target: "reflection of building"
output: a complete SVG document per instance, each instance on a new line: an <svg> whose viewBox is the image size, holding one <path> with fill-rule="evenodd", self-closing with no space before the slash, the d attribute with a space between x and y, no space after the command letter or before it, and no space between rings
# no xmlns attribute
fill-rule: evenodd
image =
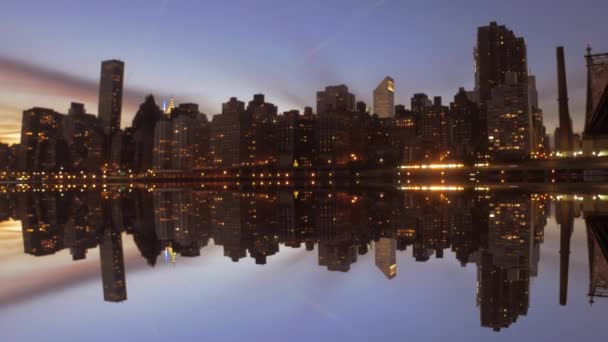
<svg viewBox="0 0 608 342"><path fill-rule="evenodd" d="M396 242L394 238L389 238L383 237L378 240L375 244L375 263L377 267L381 270L388 279L391 279L395 277L397 273L396 256Z"/></svg>
<svg viewBox="0 0 608 342"><path fill-rule="evenodd" d="M127 300L126 288L125 271L122 244L122 239L121 232L115 231L110 227L106 227L103 233L100 245L100 254L102 277L104 296L104 300L111 302L120 302Z"/></svg>
<svg viewBox="0 0 608 342"><path fill-rule="evenodd" d="M477 301L480 308L481 326L490 327L497 331L510 326L521 314L526 316L529 304L530 277L534 236L534 229L531 224L532 220L532 210L529 198L513 198L498 198L490 203L487 246L482 249L478 263L478 288Z"/></svg>

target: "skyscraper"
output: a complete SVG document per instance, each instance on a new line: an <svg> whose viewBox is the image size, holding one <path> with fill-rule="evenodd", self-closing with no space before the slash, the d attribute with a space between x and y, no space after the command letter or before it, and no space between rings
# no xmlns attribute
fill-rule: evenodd
<svg viewBox="0 0 608 342"><path fill-rule="evenodd" d="M491 97L487 105L487 130L489 145L489 152L493 157L504 158L508 159L513 158L518 159L525 158L530 155L531 147L531 119L529 114L528 91L528 84L519 82L516 73L507 73L506 78L506 82L493 88L491 93Z"/></svg>
<svg viewBox="0 0 608 342"><path fill-rule="evenodd" d="M120 130L124 74L124 62L117 60L108 60L101 63L101 71L99 93L99 99L98 116L105 133L108 138Z"/></svg>
<svg viewBox="0 0 608 342"><path fill-rule="evenodd" d="M394 96L395 88L394 81L391 77L387 76L376 88L373 93L374 108L374 112L381 118L390 118L394 117Z"/></svg>
<svg viewBox="0 0 608 342"><path fill-rule="evenodd" d="M477 44L475 56L477 59L475 62L479 91L480 100L482 104L486 103L490 98L492 89L496 86L505 83L506 72L516 73L519 82L527 82L527 51L524 39L521 37L516 37L514 33L504 25L499 25L495 22L491 22L488 26L483 26L478 28Z"/></svg>

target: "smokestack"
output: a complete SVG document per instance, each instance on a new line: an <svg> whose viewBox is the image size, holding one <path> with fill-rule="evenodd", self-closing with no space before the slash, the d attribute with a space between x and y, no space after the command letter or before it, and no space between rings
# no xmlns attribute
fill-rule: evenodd
<svg viewBox="0 0 608 342"><path fill-rule="evenodd" d="M573 152L573 134L572 123L569 111L568 100L568 95L566 73L564 52L564 48L561 46L557 48L557 61L558 83L558 93L559 115L559 136L557 137L559 147L562 152Z"/></svg>

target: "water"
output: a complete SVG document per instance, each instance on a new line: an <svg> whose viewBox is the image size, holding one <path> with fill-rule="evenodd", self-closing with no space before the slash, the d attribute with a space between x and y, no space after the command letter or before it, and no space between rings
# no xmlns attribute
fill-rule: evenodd
<svg viewBox="0 0 608 342"><path fill-rule="evenodd" d="M142 188L128 185L94 189L80 185L65 190L52 187L3 188L0 198L0 274L0 326L2 341L152 341L188 339L220 341L241 340L259 341L312 340L392 341L434 339L471 340L604 341L608 336L605 325L608 309L608 276L607 250L608 202L591 192L521 190L393 191L286 190L267 191L177 188Z"/></svg>

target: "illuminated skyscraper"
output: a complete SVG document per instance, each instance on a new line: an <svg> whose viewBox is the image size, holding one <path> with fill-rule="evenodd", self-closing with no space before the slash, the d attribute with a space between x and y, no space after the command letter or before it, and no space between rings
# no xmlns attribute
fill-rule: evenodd
<svg viewBox="0 0 608 342"><path fill-rule="evenodd" d="M99 101L98 116L100 120L106 136L111 136L120 130L122 102L124 75L124 62L117 60L108 60L101 63L101 71L99 93Z"/></svg>
<svg viewBox="0 0 608 342"><path fill-rule="evenodd" d="M389 238L383 237L378 240L375 244L375 264L389 280L395 277L397 273L396 256L396 240L393 238Z"/></svg>
<svg viewBox="0 0 608 342"><path fill-rule="evenodd" d="M175 101L173 97L171 97L169 101L169 104L167 108L166 109L166 114L168 114L170 115L175 107Z"/></svg>
<svg viewBox="0 0 608 342"><path fill-rule="evenodd" d="M381 118L390 118L394 117L394 96L395 88L394 81L391 77L387 76L376 88L373 93L374 108L374 112Z"/></svg>
<svg viewBox="0 0 608 342"><path fill-rule="evenodd" d="M487 107L487 128L490 156L501 158L513 158L520 159L529 156L531 151L531 120L529 112L528 93L528 86L526 82L522 83L517 79L517 74L513 73L507 73L506 82L493 88L491 93L491 97Z"/></svg>

